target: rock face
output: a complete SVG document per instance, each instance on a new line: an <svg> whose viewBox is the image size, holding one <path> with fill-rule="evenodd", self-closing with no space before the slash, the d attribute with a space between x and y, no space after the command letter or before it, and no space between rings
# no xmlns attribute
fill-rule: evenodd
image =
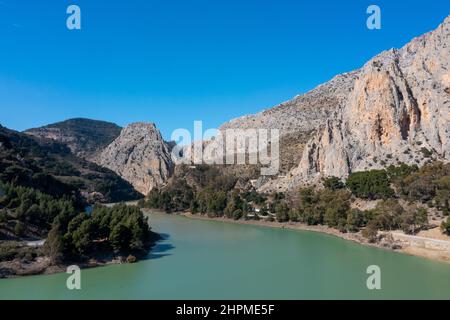
<svg viewBox="0 0 450 320"><path fill-rule="evenodd" d="M448 80L450 76L450 16L436 30L413 40L400 50L393 49L382 53L371 60L361 69L347 100L337 116L326 122L325 128L308 143L299 166L294 172L294 176L299 175L309 181L318 176L334 176L345 178L349 172L367 170L401 162L422 165L431 158L447 161L450 159L450 85Z"/></svg>
<svg viewBox="0 0 450 320"><path fill-rule="evenodd" d="M450 15L436 30L416 38L399 50L393 49L384 52L375 57L358 70L338 76L329 82L300 97L259 114L236 119L225 124L222 128L279 128L284 135L294 132L312 132L305 146L297 151L302 153L300 163L288 173L286 177L271 180L260 187L260 191L281 191L295 187L301 183L313 183L325 176L337 176L345 179L350 172L380 168L401 162L421 165L433 158L447 162L450 158L450 37Z"/></svg>
<svg viewBox="0 0 450 320"><path fill-rule="evenodd" d="M121 128L115 124L107 122L80 118L76 118L48 125L43 127L26 130L25 133L36 137L50 139L65 144L70 148L71 152L80 157L91 160L97 156L99 152L113 141L121 133Z"/></svg>
<svg viewBox="0 0 450 320"><path fill-rule="evenodd" d="M145 195L153 188L164 184L173 172L174 165L170 153L170 146L163 140L159 131L153 123L133 123L123 129L119 136L108 146L104 149L96 160L97 163L112 170L118 174L133 185L135 189Z"/></svg>

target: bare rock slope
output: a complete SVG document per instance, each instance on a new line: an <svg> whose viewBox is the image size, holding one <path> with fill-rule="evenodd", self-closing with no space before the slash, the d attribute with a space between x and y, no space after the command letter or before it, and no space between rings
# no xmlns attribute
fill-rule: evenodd
<svg viewBox="0 0 450 320"><path fill-rule="evenodd" d="M90 160L96 157L100 151L112 142L121 133L121 127L113 123L88 119L76 118L48 125L43 127L26 130L25 133L39 138L50 139L64 144L68 146L72 153L79 157Z"/></svg>
<svg viewBox="0 0 450 320"><path fill-rule="evenodd" d="M393 49L383 52L366 63L361 69L338 76L304 95L258 114L233 120L223 125L222 129L233 128L278 128L284 136L293 132L311 132L307 143L296 150L302 154L300 163L290 171L286 177L271 180L259 188L263 191L280 191L293 188L302 183L313 183L325 176L337 176L345 179L350 172L379 168L392 164L404 163L421 165L432 159L448 161L450 157L450 40L450 16L435 30L416 38L399 50Z"/></svg>
<svg viewBox="0 0 450 320"><path fill-rule="evenodd" d="M173 172L174 165L170 153L170 146L163 140L159 131L153 123L133 123L124 128L118 137L109 145L104 149L95 161L99 164L112 170L132 184L135 189L145 195L153 188L164 184Z"/></svg>

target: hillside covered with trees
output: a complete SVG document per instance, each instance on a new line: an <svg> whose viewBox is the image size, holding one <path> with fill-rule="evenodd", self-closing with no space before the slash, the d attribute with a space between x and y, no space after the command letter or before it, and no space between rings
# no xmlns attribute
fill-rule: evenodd
<svg viewBox="0 0 450 320"><path fill-rule="evenodd" d="M226 217L236 219L264 219L281 222L299 222L311 225L324 225L337 229L342 232L360 232L371 241L375 241L378 231L400 229L409 234L414 234L428 227L430 222L428 218L432 215L445 220L442 224L442 231L450 235L449 201L450 197L450 165L439 162L432 162L420 168L403 164L388 167L382 170L373 170L352 173L345 182L335 177L324 179L322 187L314 186L301 188L289 193L258 194L255 190L236 187L237 179L233 176L224 176L216 168L209 166L198 166L187 174L179 176L166 187L160 190L154 189L139 205L143 207L160 209L168 212L187 211L212 217ZM355 204L362 201L374 203L373 208L359 210Z"/></svg>
<svg viewBox="0 0 450 320"><path fill-rule="evenodd" d="M25 133L39 138L50 139L67 145L76 156L87 159L92 159L103 149L119 136L122 128L113 123L83 118L75 118L47 125L43 127L30 129L26 130Z"/></svg>

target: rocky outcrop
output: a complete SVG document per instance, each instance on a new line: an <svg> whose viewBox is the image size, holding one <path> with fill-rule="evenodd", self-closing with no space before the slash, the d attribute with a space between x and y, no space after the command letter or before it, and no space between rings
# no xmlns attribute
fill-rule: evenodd
<svg viewBox="0 0 450 320"><path fill-rule="evenodd" d="M104 149L96 160L97 163L114 171L134 186L134 188L145 195L153 188L163 185L173 172L174 165L170 153L170 146L163 140L159 131L153 123L133 123L123 129L119 136L108 146Z"/></svg>
<svg viewBox="0 0 450 320"><path fill-rule="evenodd" d="M333 115L338 107L344 105L348 97L348 93L353 86L355 81L358 76L358 71L338 75L328 82L321 85L303 95L298 96L291 100L254 115L248 115L234 119L222 125L219 130L235 128L244 129L254 128L279 129L283 135L295 132L309 132L314 131L323 126L326 120Z"/></svg>
<svg viewBox="0 0 450 320"><path fill-rule="evenodd" d="M12 182L39 190L54 197L59 198L65 195L80 193L89 203L100 202L104 203L136 200L142 197L130 184L112 171L73 154L67 145L51 140L26 134L5 128L0 125L0 173L3 182Z"/></svg>
<svg viewBox="0 0 450 320"><path fill-rule="evenodd" d="M26 130L25 133L39 138L50 139L67 145L76 156L91 160L95 158L99 152L117 138L121 131L122 128L113 123L88 119L76 118L48 125L43 127Z"/></svg>
<svg viewBox="0 0 450 320"><path fill-rule="evenodd" d="M449 38L450 16L437 29L415 39L399 50L393 49L384 52L375 57L358 70L338 76L304 95L258 114L235 119L223 125L221 129L234 128L269 128L280 129L283 138L294 132L311 133L305 145L299 146L296 152L292 150L283 155L283 139L280 147L282 157L298 157L300 151L300 163L285 176L269 180L259 187L259 191L283 191L297 186L302 183L317 183L323 176L337 176L345 179L350 172L380 168L393 164L404 163L421 165L432 159L448 161L450 157L450 65L450 42Z"/></svg>

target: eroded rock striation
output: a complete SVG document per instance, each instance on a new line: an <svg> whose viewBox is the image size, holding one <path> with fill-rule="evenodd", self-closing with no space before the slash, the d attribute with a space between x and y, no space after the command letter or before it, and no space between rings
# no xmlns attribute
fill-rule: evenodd
<svg viewBox="0 0 450 320"><path fill-rule="evenodd" d="M302 183L317 183L323 176L335 176L345 179L350 172L380 168L393 164L404 163L421 165L432 159L448 161L450 157L450 42L449 37L450 15L437 29L414 39L401 49L392 49L381 53L365 64L361 69L338 76L304 95L258 114L235 119L223 125L222 129L233 128L279 128L283 137L294 132L310 133L307 142L295 150L283 155L283 144L281 157L291 157L300 152L300 163L292 169L285 177L272 179L260 187L260 191L281 191L293 188Z"/></svg>
<svg viewBox="0 0 450 320"><path fill-rule="evenodd" d="M141 122L128 125L113 142L104 149L96 160L97 163L110 169L132 184L135 189L145 195L155 187L163 185L173 172L174 165L171 157L170 146L163 140L159 131L153 123L143 123Z"/></svg>

